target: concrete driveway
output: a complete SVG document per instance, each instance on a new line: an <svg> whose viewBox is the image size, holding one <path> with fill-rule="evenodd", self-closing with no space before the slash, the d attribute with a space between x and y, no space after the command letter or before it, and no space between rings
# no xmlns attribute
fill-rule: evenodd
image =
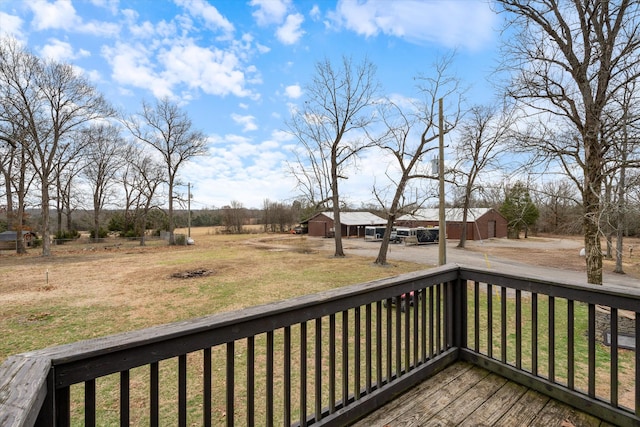
<svg viewBox="0 0 640 427"><path fill-rule="evenodd" d="M545 239L545 242L520 240L514 241L507 239L492 239L481 241L467 241L467 249L457 248L458 240L447 242L446 255L446 262L462 265L485 268L507 273L518 274L549 280L550 279L582 284L586 284L586 273L547 267L542 267L530 265L516 261L488 255L482 252L481 248L496 245L503 247L511 245L520 248L527 245L531 247L559 248L565 249L577 257L582 246L578 241L566 239ZM389 261L400 260L433 266L438 264L439 252L437 244L419 245L390 244L387 257ZM352 255L376 258L380 247L380 242L365 241L361 239L346 239L342 241L347 256ZM616 287L636 288L640 289L640 280L635 278L605 271L603 277L604 284ZM334 239L326 239L324 244L327 249L334 247Z"/></svg>

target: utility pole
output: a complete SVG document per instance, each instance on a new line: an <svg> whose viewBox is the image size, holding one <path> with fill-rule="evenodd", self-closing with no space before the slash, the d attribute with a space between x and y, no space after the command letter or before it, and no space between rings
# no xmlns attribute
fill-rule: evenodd
<svg viewBox="0 0 640 427"><path fill-rule="evenodd" d="M188 183L188 238L190 238L191 224L191 213L190 204L191 196L190 187L190 183Z"/></svg>
<svg viewBox="0 0 640 427"><path fill-rule="evenodd" d="M444 159L444 129L443 106L443 98L439 98L439 103L439 265L443 265L446 264L446 229L445 206Z"/></svg>

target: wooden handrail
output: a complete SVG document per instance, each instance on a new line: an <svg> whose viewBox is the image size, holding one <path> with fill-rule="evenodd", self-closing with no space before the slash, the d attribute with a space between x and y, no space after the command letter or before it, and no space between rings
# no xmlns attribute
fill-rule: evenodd
<svg viewBox="0 0 640 427"><path fill-rule="evenodd" d="M383 279L233 312L224 313L16 355L0 366L0 426L69 425L78 414L70 413L71 387L83 387L84 423L91 425L101 413L95 402L101 391L95 380L114 374L119 375L120 421L128 423L132 415L129 406L131 371L142 366L149 372L149 424L159 423L159 396L163 381L159 364L177 359L178 390L176 424L187 424L187 385L194 369L188 359L202 358L202 425L210 425L213 412L211 390L225 382L225 423L233 426L237 411L243 412L244 422L271 425L275 419L300 425L333 425L351 422L458 359L471 361L538 389L604 419L624 425L640 421L637 407L625 408L618 404L618 392L600 397L590 382L595 378L595 305L640 313L640 291L553 281L542 278L454 265ZM541 353L537 335L547 326L553 349L556 326L566 321L574 328L574 313L584 305L588 319L588 383L586 392L574 386L575 362L570 359L567 373L555 369L557 352ZM612 345L613 387L618 388L617 324L614 320ZM528 324L536 333L530 347L524 340L523 311L531 312ZM253 391L257 388L258 371L265 399L257 399ZM515 339L509 338L506 328L516 319ZM569 315L556 315L557 308L566 304ZM539 314L538 303L544 299L547 316ZM551 368L541 373L540 362L551 363ZM256 411L256 402L264 400L264 410ZM576 346L576 336L569 334L570 347ZM239 383L239 368L247 379ZM492 328L499 318L500 329ZM569 359L578 357L572 350Z"/></svg>

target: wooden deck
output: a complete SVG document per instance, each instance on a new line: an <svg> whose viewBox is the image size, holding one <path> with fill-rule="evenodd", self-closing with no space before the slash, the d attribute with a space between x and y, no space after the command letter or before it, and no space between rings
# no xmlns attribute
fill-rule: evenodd
<svg viewBox="0 0 640 427"><path fill-rule="evenodd" d="M436 426L545 426L577 427L590 426L612 426L607 423L528 388L509 381L502 377L467 363L460 362L447 368L433 377L417 386L353 425L359 427L381 426L387 427Z"/></svg>

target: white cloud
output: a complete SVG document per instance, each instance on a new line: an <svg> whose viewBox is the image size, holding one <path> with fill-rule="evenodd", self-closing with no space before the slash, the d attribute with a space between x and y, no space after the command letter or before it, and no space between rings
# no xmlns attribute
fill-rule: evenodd
<svg viewBox="0 0 640 427"><path fill-rule="evenodd" d="M301 28L304 18L302 14L296 13L287 14L291 8L291 0L251 0L250 5L258 8L252 14L256 20L257 24L261 26L276 25L278 26L275 34L277 39L282 43L288 45L296 43L305 33Z"/></svg>
<svg viewBox="0 0 640 427"><path fill-rule="evenodd" d="M212 28L222 30L227 36L234 32L234 25L219 13L218 9L203 0L175 0L176 4L188 10L193 15L202 17L207 24Z"/></svg>
<svg viewBox="0 0 640 427"><path fill-rule="evenodd" d="M157 98L169 97L173 96L169 82L157 75L149 59L150 55L142 44L133 45L129 45L122 43L118 43L113 47L103 47L102 52L105 57L110 64L112 69L112 78L117 82L121 84L150 90Z"/></svg>
<svg viewBox="0 0 640 427"><path fill-rule="evenodd" d="M175 84L185 84L193 88L198 88L208 94L219 95L226 95L231 94L241 97L252 95L250 91L245 88L245 75L238 57L232 52L214 48L203 48L188 41L180 45L175 45L168 50L157 54L158 61L164 66L163 77Z"/></svg>
<svg viewBox="0 0 640 427"><path fill-rule="evenodd" d="M34 0L28 4L34 15L32 24L37 30L56 29L64 29L68 30L81 25L81 20L77 15L75 10L70 0L56 0L51 3L45 0Z"/></svg>
<svg viewBox="0 0 640 427"><path fill-rule="evenodd" d="M282 130L273 130L271 134L272 138L276 140L281 142L285 142L290 141L294 139L294 137L290 132Z"/></svg>
<svg viewBox="0 0 640 427"><path fill-rule="evenodd" d="M339 0L336 10L336 14L332 15L335 22L363 36L372 37L380 33L405 39L414 43L436 42L449 47L463 46L472 49L479 49L493 37L495 23L497 19L488 2L451 1L437 0L426 2L418 0L398 0L391 2L383 0Z"/></svg>
<svg viewBox="0 0 640 427"><path fill-rule="evenodd" d="M78 28L78 32L95 35L97 36L108 37L117 35L120 31L120 27L117 24L100 21L92 21L85 23Z"/></svg>
<svg viewBox="0 0 640 427"><path fill-rule="evenodd" d="M278 24L282 23L289 7L291 3L290 0L252 0L250 3L251 6L255 6L258 8L252 14L259 25L264 26L272 24Z"/></svg>
<svg viewBox="0 0 640 427"><path fill-rule="evenodd" d="M17 16L11 15L0 11L0 28L2 28L2 32L16 36L14 37L19 37L22 30L22 19Z"/></svg>
<svg viewBox="0 0 640 427"><path fill-rule="evenodd" d="M320 9L318 5L316 3L312 8L309 13L310 17L314 20L316 20L320 19L321 15Z"/></svg>
<svg viewBox="0 0 640 427"><path fill-rule="evenodd" d="M34 16L32 24L36 30L41 31L51 29L60 29L72 32L85 33L105 36L118 34L119 28L116 24L105 22L92 21L85 23L77 14L70 0L56 0L50 3L45 0L32 0L28 5Z"/></svg>
<svg viewBox="0 0 640 427"><path fill-rule="evenodd" d="M230 117L237 123L243 125L243 132L253 131L259 129L255 123L256 117L249 115L241 115L234 113Z"/></svg>
<svg viewBox="0 0 640 427"><path fill-rule="evenodd" d="M117 14L119 4L119 0L90 0L93 5L107 9L113 14Z"/></svg>
<svg viewBox="0 0 640 427"><path fill-rule="evenodd" d="M43 57L60 62L69 62L74 59L90 56L90 52L81 49L75 52L72 45L67 42L55 39L50 39L48 43L40 49L40 53Z"/></svg>
<svg viewBox="0 0 640 427"><path fill-rule="evenodd" d="M288 44L288 45L296 43L304 34L304 31L300 28L304 20L303 16L300 14L291 14L287 16L287 17L283 25L277 29L276 34L276 38L284 44Z"/></svg>
<svg viewBox="0 0 640 427"><path fill-rule="evenodd" d="M298 84L294 85L286 86L285 91L286 96L292 99L296 99L302 96L302 89Z"/></svg>

